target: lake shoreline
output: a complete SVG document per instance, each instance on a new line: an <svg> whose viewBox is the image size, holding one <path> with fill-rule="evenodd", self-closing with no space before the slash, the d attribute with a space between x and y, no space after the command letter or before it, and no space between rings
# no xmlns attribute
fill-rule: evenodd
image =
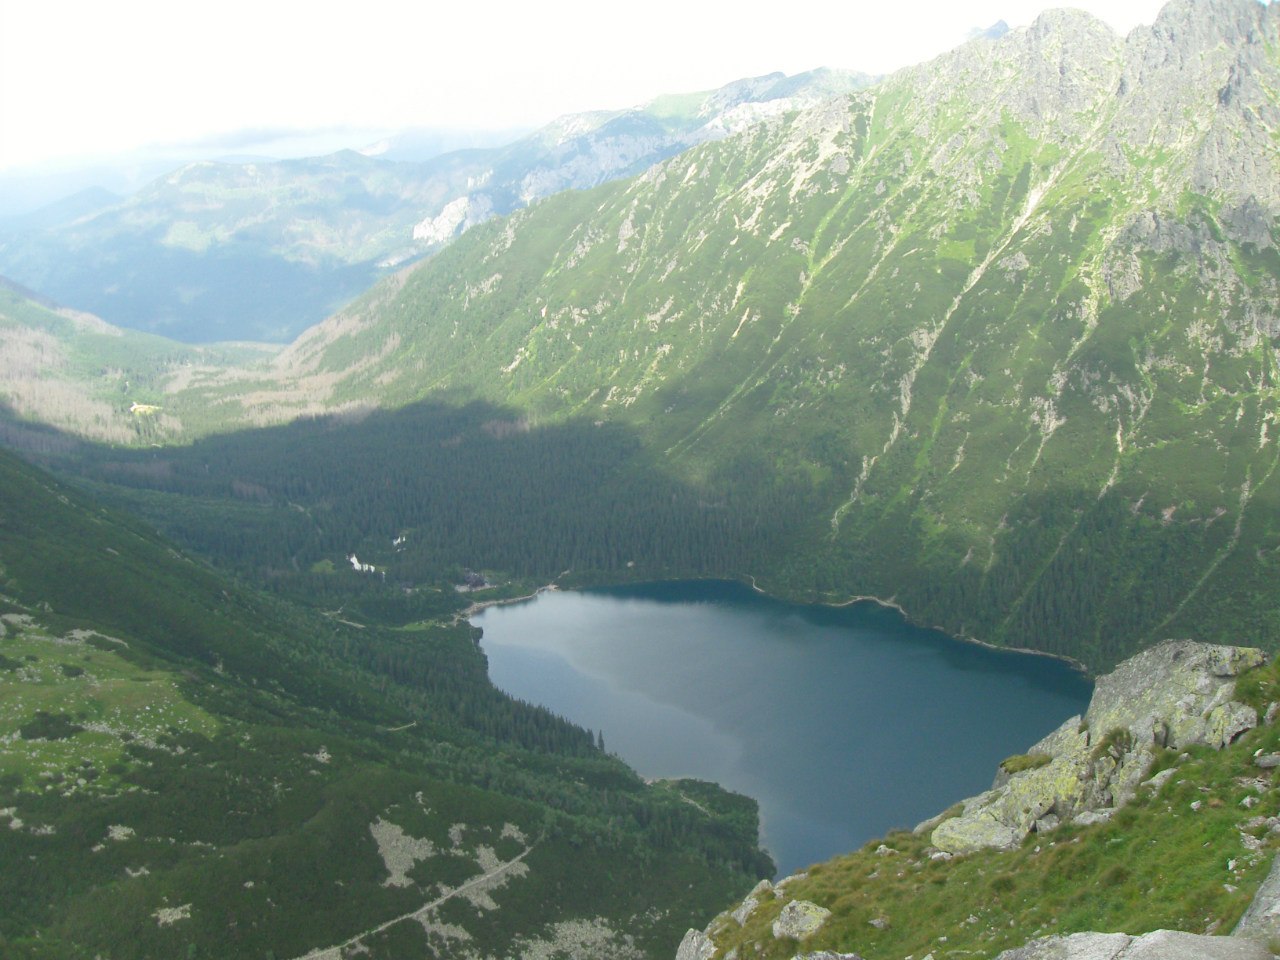
<svg viewBox="0 0 1280 960"><path fill-rule="evenodd" d="M534 599L545 592L552 592L561 590L554 582L537 588L530 594L513 597L496 598L489 600L473 602L463 611L457 615L461 619L467 619L479 612L490 607L516 603Z"/></svg>
<svg viewBox="0 0 1280 960"><path fill-rule="evenodd" d="M1039 656L1065 663L1088 679L1094 679L1085 664L1072 657L1029 648L1002 646L967 635L953 633L943 626L927 624L911 616L905 608L896 602L871 595L857 595L845 600L820 602L812 605L839 608L849 607L859 603L873 603L881 607L894 610L902 616L908 623L936 631L958 642L972 644L992 651ZM796 602L783 597L776 596L759 587L752 575L746 575L745 579L753 591L768 598L785 602Z"/></svg>
<svg viewBox="0 0 1280 960"><path fill-rule="evenodd" d="M769 599L801 606L825 607L839 609L862 603L871 603L897 612L910 624L936 631L958 642L975 645L992 651L1043 657L1062 662L1090 680L1095 679L1084 663L1072 657L1029 648L998 645L972 636L954 633L939 625L931 625L912 617L908 610L893 600L870 595L857 595L841 601L824 601L809 603L770 593L758 585L754 576L747 574L740 578L688 577L616 582L607 581L569 589L611 588L646 583L665 583L685 581L730 582L743 582L754 592ZM564 590L555 581L536 588L531 594L474 602L456 616L458 620L468 620L477 613L490 607L516 603L534 599L544 592Z"/></svg>

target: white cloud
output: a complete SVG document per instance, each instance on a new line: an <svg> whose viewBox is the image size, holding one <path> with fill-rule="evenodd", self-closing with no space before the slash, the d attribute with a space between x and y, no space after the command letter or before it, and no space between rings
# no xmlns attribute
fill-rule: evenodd
<svg viewBox="0 0 1280 960"><path fill-rule="evenodd" d="M185 141L252 127L304 129L345 125L367 129L418 126L496 128L543 123L564 112L631 105L661 93L711 88L744 76L828 66L882 72L930 57L961 41L969 30L1003 19L1014 25L1029 22L1046 3L1033 0L926 0L909 4L846 2L821 10L804 4L753 15L739 0L653 0L624 6L574 0L434 4L379 0L345 4L291 0L227 0L200 6L163 0L42 0L0 0L0 170L68 154L103 154L148 143ZM1154 18L1160 0L1080 1L1121 31Z"/></svg>

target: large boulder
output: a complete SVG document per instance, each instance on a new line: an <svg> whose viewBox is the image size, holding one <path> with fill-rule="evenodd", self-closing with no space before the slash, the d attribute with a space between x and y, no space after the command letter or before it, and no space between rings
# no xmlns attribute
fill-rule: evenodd
<svg viewBox="0 0 1280 960"><path fill-rule="evenodd" d="M1041 765L1011 773L1002 770L990 791L964 801L961 813L935 826L931 838L936 847L950 853L965 853L984 848L1013 849L1033 830L1043 830L1078 817L1120 807L1133 797L1160 749L1203 744L1219 749L1259 722L1255 709L1232 700L1237 676L1266 662L1266 655L1258 649L1202 644L1187 640L1168 640L1128 660L1098 680L1086 715L1071 718L1028 751L1043 758Z"/></svg>
<svg viewBox="0 0 1280 960"><path fill-rule="evenodd" d="M1177 931L1160 930L1137 938L1122 934L1082 933L1040 939L1000 954L996 960L1274 960L1273 955L1259 943L1228 937L1203 936Z"/></svg>
<svg viewBox="0 0 1280 960"><path fill-rule="evenodd" d="M689 928L678 947L675 960L709 960L714 955L716 948L708 934L703 931Z"/></svg>
<svg viewBox="0 0 1280 960"><path fill-rule="evenodd" d="M831 911L809 901L796 900L786 903L772 927L773 936L777 939L789 939L802 940L808 938L818 931L830 915Z"/></svg>
<svg viewBox="0 0 1280 960"><path fill-rule="evenodd" d="M1084 721L1096 736L1127 729L1137 741L1178 749L1197 743L1222 748L1241 732L1256 725L1258 716L1245 705L1231 703L1236 677L1267 662L1265 653L1259 649L1195 643L1189 640L1168 640L1120 664L1113 672L1099 678ZM1242 719L1252 712L1250 722Z"/></svg>

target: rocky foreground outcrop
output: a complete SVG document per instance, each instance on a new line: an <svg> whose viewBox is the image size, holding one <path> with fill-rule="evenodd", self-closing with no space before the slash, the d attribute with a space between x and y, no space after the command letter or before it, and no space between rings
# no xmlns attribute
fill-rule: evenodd
<svg viewBox="0 0 1280 960"><path fill-rule="evenodd" d="M989 791L965 801L960 815L922 824L916 831L932 830L931 842L941 850L955 855L989 847L1012 850L1032 831L1044 832L1066 822L1095 822L1131 800L1159 751L1205 744L1219 749L1259 723L1255 709L1232 700L1237 676L1265 662L1265 653L1256 649L1202 644L1187 640L1168 640L1122 663L1115 671L1098 679L1087 713L1070 719L1020 757L1006 760Z"/></svg>
<svg viewBox="0 0 1280 960"><path fill-rule="evenodd" d="M1115 671L1099 678L1086 715L1073 717L1022 756L1006 759L990 791L964 801L959 814L949 811L916 827L916 834L929 834L935 858L948 858L986 848L1013 849L1032 832L1047 832L1064 823L1088 824L1105 820L1135 796L1141 784L1161 785L1174 769L1147 778L1158 751L1201 745L1221 749L1261 722L1255 708L1234 699L1237 678L1268 660L1260 649L1168 640L1120 664ZM1280 862L1278 858L1252 905L1229 938L1162 930L1139 936L1116 933L1082 933L1042 938L1001 954L996 960L1271 960L1270 944L1280 938ZM689 930L675 960L711 960L718 955L712 932L725 922L743 925L767 896L789 900L771 929L774 940L796 942L795 960L861 960L856 953L805 953L802 944L822 928L830 912L816 903L786 897L786 887L804 874L771 884L763 880L738 906L715 919L705 931ZM1258 768L1280 767L1280 753L1255 756ZM1267 722L1280 710L1274 703L1268 710ZM883 845L876 854L893 855Z"/></svg>
<svg viewBox="0 0 1280 960"><path fill-rule="evenodd" d="M1175 931L1159 930L1137 938L1122 934L1084 933L1040 939L1019 948L1001 953L996 960L1272 960L1273 956L1262 944L1249 940L1198 935Z"/></svg>

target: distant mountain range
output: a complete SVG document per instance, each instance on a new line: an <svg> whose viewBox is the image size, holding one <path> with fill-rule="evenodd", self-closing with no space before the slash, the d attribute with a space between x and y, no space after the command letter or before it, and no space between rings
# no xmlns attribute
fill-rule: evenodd
<svg viewBox="0 0 1280 960"><path fill-rule="evenodd" d="M231 163L266 162L290 158L321 156L349 148L395 160L424 161L454 150L503 146L528 133L529 129L469 129L413 128L398 132L381 129L362 130L343 127L312 130L253 128L186 142L153 144L119 153L44 163L0 171L0 223L20 220L77 193L104 190L123 198L189 163L208 160ZM84 147L92 152L93 144Z"/></svg>
<svg viewBox="0 0 1280 960"><path fill-rule="evenodd" d="M118 324L188 342L243 339L285 341L339 308L386 272L435 250L467 228L564 189L580 189L636 173L697 143L723 137L766 115L799 108L867 84L869 76L822 70L789 78L779 74L737 82L712 92L662 97L638 108L571 115L505 147L454 151L420 163L381 158L418 155L423 148L411 135L370 147L371 156L350 151L313 159L239 163L196 162L158 179L123 200L101 191L83 193L0 226L0 272L50 297Z"/></svg>

